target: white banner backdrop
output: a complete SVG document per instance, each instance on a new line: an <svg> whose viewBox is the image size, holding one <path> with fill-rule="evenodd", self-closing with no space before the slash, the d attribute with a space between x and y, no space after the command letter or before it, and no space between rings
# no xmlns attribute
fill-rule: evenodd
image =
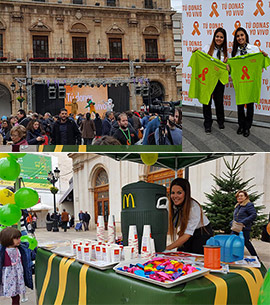
<svg viewBox="0 0 270 305"><path fill-rule="evenodd" d="M214 1L206 0L183 0L182 13L183 30L182 41L183 64L182 71L182 95L183 105L191 105L202 106L197 99L192 99L188 98L188 93L192 70L188 65L193 50L197 48L201 50L206 45L210 45L212 40L214 31L217 27L221 27L225 29L227 33L228 51L230 55L232 50L233 35L236 28L240 26L246 29L249 35L250 44L256 45L270 56L270 0L254 0L232 1L218 0ZM263 72L262 77L262 83L260 104L255 104L255 114L270 115L270 66L268 70ZM236 111L235 94L231 78L225 88L224 99L225 110L231 110Z"/></svg>

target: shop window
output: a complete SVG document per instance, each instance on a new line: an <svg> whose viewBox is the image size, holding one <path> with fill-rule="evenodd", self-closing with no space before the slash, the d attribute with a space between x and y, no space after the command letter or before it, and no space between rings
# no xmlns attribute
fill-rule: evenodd
<svg viewBox="0 0 270 305"><path fill-rule="evenodd" d="M156 59L158 58L158 54L157 39L145 39L146 58Z"/></svg>
<svg viewBox="0 0 270 305"><path fill-rule="evenodd" d="M107 6L116 6L116 0L107 0Z"/></svg>
<svg viewBox="0 0 270 305"><path fill-rule="evenodd" d="M72 37L73 53L73 58L86 58L87 56L86 39L85 37Z"/></svg>
<svg viewBox="0 0 270 305"><path fill-rule="evenodd" d="M33 36L33 57L36 58L47 58L49 57L48 46L48 36Z"/></svg>
<svg viewBox="0 0 270 305"><path fill-rule="evenodd" d="M109 38L109 44L110 58L122 58L122 39L120 38Z"/></svg>

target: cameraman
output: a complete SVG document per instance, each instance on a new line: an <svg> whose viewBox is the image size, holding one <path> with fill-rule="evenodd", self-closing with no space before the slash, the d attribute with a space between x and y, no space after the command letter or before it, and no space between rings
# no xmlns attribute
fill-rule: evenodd
<svg viewBox="0 0 270 305"><path fill-rule="evenodd" d="M165 127L164 130L161 130L161 126L158 127L155 131L155 141L156 145L160 145L160 133L165 132L164 141L163 145L181 145L182 143L182 131L179 127L178 123L179 119L179 109L175 108L174 110L174 114L170 114Z"/></svg>
<svg viewBox="0 0 270 305"><path fill-rule="evenodd" d="M27 133L26 138L28 144L31 145L40 145L44 143L45 142L45 138L43 137L41 133L44 132L43 127L37 119L32 119L28 124L26 129Z"/></svg>

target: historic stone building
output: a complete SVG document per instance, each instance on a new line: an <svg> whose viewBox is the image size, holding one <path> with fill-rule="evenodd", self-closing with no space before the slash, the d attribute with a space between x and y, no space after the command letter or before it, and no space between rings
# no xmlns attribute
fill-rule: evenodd
<svg viewBox="0 0 270 305"><path fill-rule="evenodd" d="M170 0L131 0L27 0L1 0L0 5L0 116L15 113L20 106L17 97L22 96L27 99L21 103L24 109L37 111L43 113L47 111L54 113L64 106L65 85L94 88L104 86L114 99L116 112L134 108L138 110L143 103L143 99L147 103L151 99L157 98L168 101L177 99L176 74L176 66L180 64L174 61L174 42L172 24L172 17L175 12L171 9ZM150 86L150 99L147 90L141 90L145 96L137 95L140 91L139 86L144 87Z"/></svg>

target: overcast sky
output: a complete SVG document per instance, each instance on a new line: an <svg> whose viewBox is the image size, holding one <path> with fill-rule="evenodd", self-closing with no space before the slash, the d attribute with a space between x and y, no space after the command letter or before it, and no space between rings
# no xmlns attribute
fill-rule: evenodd
<svg viewBox="0 0 270 305"><path fill-rule="evenodd" d="M182 10L182 0L171 0L171 6L176 10L179 12L183 11Z"/></svg>

